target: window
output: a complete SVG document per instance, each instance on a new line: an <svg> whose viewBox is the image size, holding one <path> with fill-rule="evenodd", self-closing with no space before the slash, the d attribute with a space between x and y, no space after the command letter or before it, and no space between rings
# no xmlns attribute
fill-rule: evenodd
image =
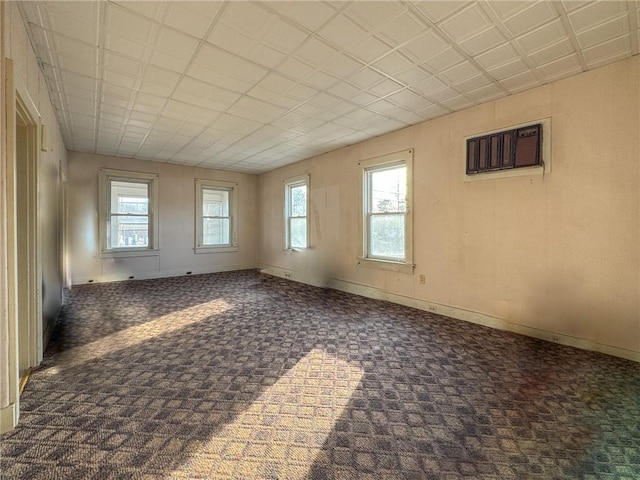
<svg viewBox="0 0 640 480"><path fill-rule="evenodd" d="M361 162L363 174L363 193L362 224L363 254L360 258L360 265L373 266L411 273L413 272L412 253L412 215L410 206L411 198L411 181L413 149L383 156Z"/></svg>
<svg viewBox="0 0 640 480"><path fill-rule="evenodd" d="M302 249L308 247L308 223L307 219L308 205L308 175L291 179L285 180L285 247L288 249Z"/></svg>
<svg viewBox="0 0 640 480"><path fill-rule="evenodd" d="M99 179L100 201L100 240L102 253L134 252L143 252L157 249L157 210L157 184L158 176L154 174L101 169Z"/></svg>
<svg viewBox="0 0 640 480"><path fill-rule="evenodd" d="M237 183L197 179L196 184L196 253L238 251L236 230L237 206Z"/></svg>

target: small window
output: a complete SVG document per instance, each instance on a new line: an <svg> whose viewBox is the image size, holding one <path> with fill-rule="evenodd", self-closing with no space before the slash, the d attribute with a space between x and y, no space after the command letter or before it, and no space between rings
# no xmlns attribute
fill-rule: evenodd
<svg viewBox="0 0 640 480"><path fill-rule="evenodd" d="M285 181L285 249L303 249L308 247L308 186L309 180L308 175L291 179Z"/></svg>
<svg viewBox="0 0 640 480"><path fill-rule="evenodd" d="M542 165L542 124L536 124L467 139L466 171L467 175L525 167L533 167Z"/></svg>
<svg viewBox="0 0 640 480"><path fill-rule="evenodd" d="M231 251L237 251L237 235L236 231L237 215L237 183L196 179L196 253Z"/></svg>
<svg viewBox="0 0 640 480"><path fill-rule="evenodd" d="M363 254L360 259L362 264L412 273L413 269L412 254L412 216L410 207L411 197L411 178L413 151L409 150L395 154L387 155L361 162L363 169L363 209L362 222Z"/></svg>
<svg viewBox="0 0 640 480"><path fill-rule="evenodd" d="M99 181L100 199L100 232L101 252L108 253L145 251L157 249L157 175L151 174L103 169L100 173Z"/></svg>

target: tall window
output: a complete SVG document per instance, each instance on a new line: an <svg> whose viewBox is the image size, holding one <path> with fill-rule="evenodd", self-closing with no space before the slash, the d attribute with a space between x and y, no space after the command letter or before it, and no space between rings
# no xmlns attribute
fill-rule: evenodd
<svg viewBox="0 0 640 480"><path fill-rule="evenodd" d="M386 267L398 270L412 272L412 218L410 210L411 188L411 171L413 154L412 149L360 162L363 169L363 211L362 220L363 255L360 259L370 266Z"/></svg>
<svg viewBox="0 0 640 480"><path fill-rule="evenodd" d="M196 179L197 200L196 217L196 252L231 251L237 251L236 217L237 205L237 183Z"/></svg>
<svg viewBox="0 0 640 480"><path fill-rule="evenodd" d="M101 252L111 252L147 250L157 248L157 175L134 172L110 170L103 169L100 173L99 183L100 195L100 222Z"/></svg>
<svg viewBox="0 0 640 480"><path fill-rule="evenodd" d="M285 243L287 249L308 248L308 223L307 219L308 205L308 175L291 179L285 181Z"/></svg>

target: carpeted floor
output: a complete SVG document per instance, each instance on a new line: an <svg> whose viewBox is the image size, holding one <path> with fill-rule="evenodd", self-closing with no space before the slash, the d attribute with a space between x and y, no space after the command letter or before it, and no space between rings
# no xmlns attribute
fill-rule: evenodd
<svg viewBox="0 0 640 480"><path fill-rule="evenodd" d="M1 479L157 479L161 478L264 479L632 479L640 479L640 364L502 332L391 304L242 271L199 276L79 286L72 290L41 367L32 376L22 397L22 416L18 428L0 438Z"/></svg>

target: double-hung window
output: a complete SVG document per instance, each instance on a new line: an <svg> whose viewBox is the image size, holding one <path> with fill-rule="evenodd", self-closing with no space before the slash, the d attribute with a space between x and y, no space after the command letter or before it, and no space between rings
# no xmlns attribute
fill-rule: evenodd
<svg viewBox="0 0 640 480"><path fill-rule="evenodd" d="M154 174L114 170L102 169L99 177L100 205L100 234L101 252L109 254L123 252L129 252L133 254L157 249L158 230L157 211L157 186L158 176Z"/></svg>
<svg viewBox="0 0 640 480"><path fill-rule="evenodd" d="M309 178L307 175L285 180L285 245L286 249L303 249L308 247L308 192Z"/></svg>
<svg viewBox="0 0 640 480"><path fill-rule="evenodd" d="M413 273L412 241L411 180L413 151L408 150L359 162L362 168L362 254L359 264L409 273Z"/></svg>
<svg viewBox="0 0 640 480"><path fill-rule="evenodd" d="M196 179L196 253L238 251L237 234L237 192L238 188L236 183L201 179Z"/></svg>

